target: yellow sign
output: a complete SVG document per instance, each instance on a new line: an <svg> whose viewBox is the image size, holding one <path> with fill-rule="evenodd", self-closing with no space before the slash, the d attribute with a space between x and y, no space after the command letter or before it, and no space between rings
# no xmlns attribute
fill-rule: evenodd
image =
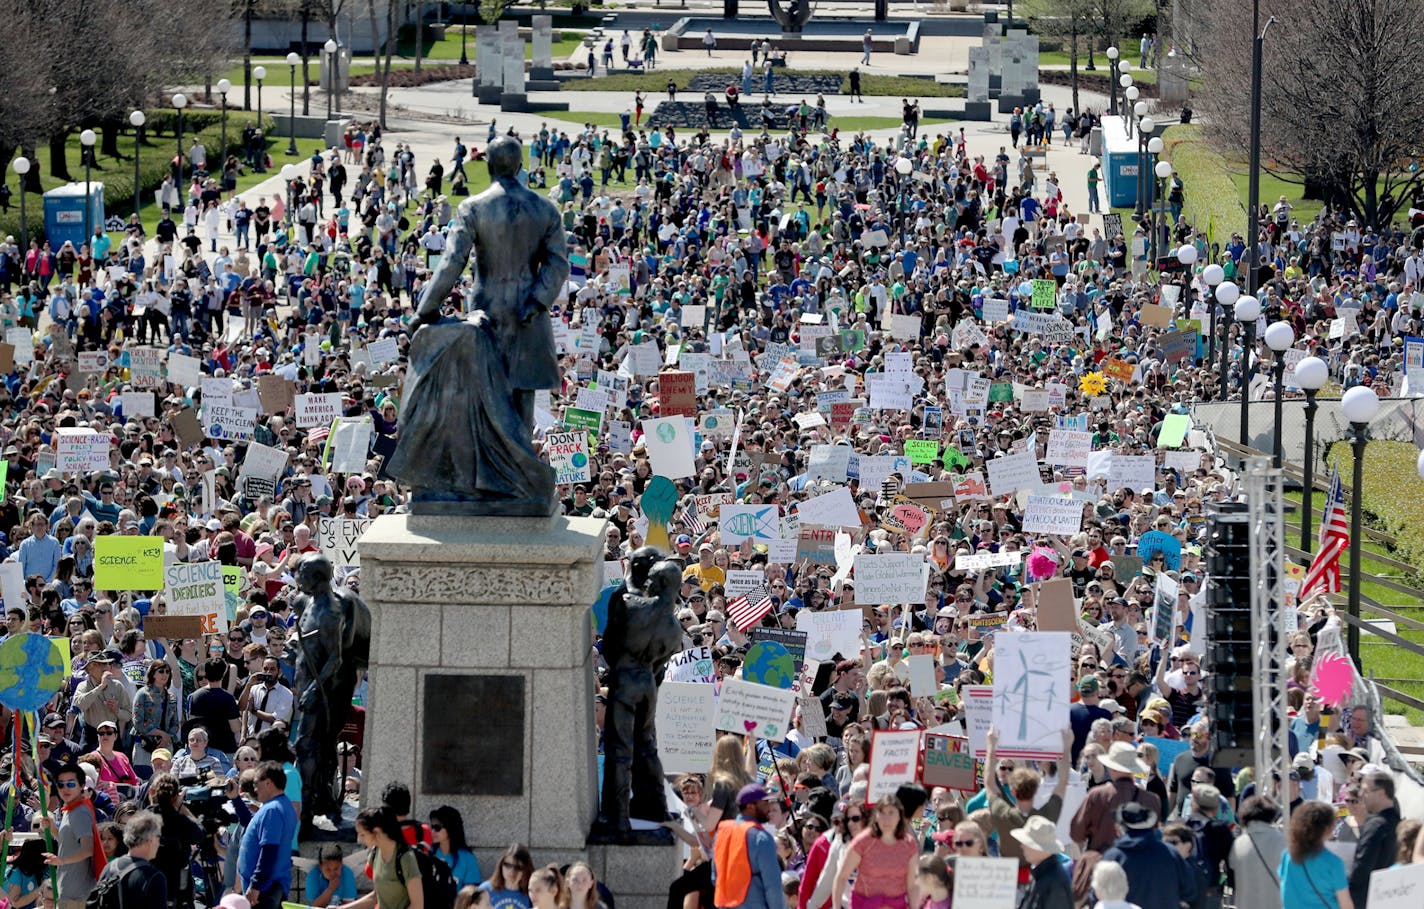
<svg viewBox="0 0 1424 909"><path fill-rule="evenodd" d="M163 539L155 536L128 536L111 534L95 537L95 570L94 583L96 590L154 591L163 589Z"/></svg>

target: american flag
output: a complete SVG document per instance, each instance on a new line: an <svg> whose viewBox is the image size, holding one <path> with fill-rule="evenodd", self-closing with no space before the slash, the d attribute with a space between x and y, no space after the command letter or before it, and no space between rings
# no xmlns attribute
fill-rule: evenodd
<svg viewBox="0 0 1424 909"><path fill-rule="evenodd" d="M748 631L756 626L772 609L772 599L767 585L763 582L756 588L731 600L727 604L728 617L741 631Z"/></svg>
<svg viewBox="0 0 1424 909"><path fill-rule="evenodd" d="M703 534L706 529L705 523L700 517L696 506L693 504L684 507L681 513L680 519L685 529L693 536L699 536Z"/></svg>
<svg viewBox="0 0 1424 909"><path fill-rule="evenodd" d="M1319 530L1320 546L1303 580L1300 597L1301 601L1319 592L1335 593L1341 591L1340 560L1350 541L1349 527L1345 513L1343 489L1338 470L1332 470L1325 510Z"/></svg>

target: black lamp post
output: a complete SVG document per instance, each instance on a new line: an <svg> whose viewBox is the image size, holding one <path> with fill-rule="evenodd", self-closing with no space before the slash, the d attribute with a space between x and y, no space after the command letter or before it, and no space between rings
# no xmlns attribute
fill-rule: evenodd
<svg viewBox="0 0 1424 909"><path fill-rule="evenodd" d="M1116 97L1117 93L1117 69L1119 53L1117 46L1111 46L1106 49L1106 55L1109 61L1108 68L1110 91L1110 106L1109 111L1110 115L1116 115L1117 111Z"/></svg>
<svg viewBox="0 0 1424 909"><path fill-rule="evenodd" d="M329 69L327 77L327 121L333 120L333 103L339 80L339 67L337 57L338 46L334 38L328 38L323 47Z"/></svg>
<svg viewBox="0 0 1424 909"><path fill-rule="evenodd" d="M286 58L290 71L289 128L289 144L286 152L290 157L299 154L295 138L295 69L301 58L296 52L289 52Z"/></svg>
<svg viewBox="0 0 1424 909"><path fill-rule="evenodd" d="M134 169L134 213L138 214L141 207L140 167L139 158L141 142L141 130L146 121L146 114L141 110L133 110L129 116L129 121L134 128L135 134Z"/></svg>
<svg viewBox="0 0 1424 909"><path fill-rule="evenodd" d="M227 95L232 87L231 81L225 78L217 82L216 87L221 99L221 147L219 155L219 170L220 174L228 153L226 137L227 111Z"/></svg>
<svg viewBox="0 0 1424 909"><path fill-rule="evenodd" d="M85 129L80 133L81 151L85 170L84 225L84 243L89 243L92 235L91 210L91 170L94 146L97 140L97 136L92 129Z"/></svg>
<svg viewBox="0 0 1424 909"><path fill-rule="evenodd" d="M183 177L183 169L184 154L182 145L183 129L183 111L188 101L184 94L179 93L172 96L172 103L177 112L177 123L176 132L178 171L177 177L180 182Z"/></svg>
<svg viewBox="0 0 1424 909"><path fill-rule="evenodd" d="M1307 553L1311 551L1311 521L1314 486L1314 424L1318 405L1316 398L1318 391L1328 381L1328 365L1319 357L1307 357L1299 362L1295 369L1295 379L1305 396L1304 414L1305 418L1304 479L1303 487L1300 549Z"/></svg>
<svg viewBox="0 0 1424 909"><path fill-rule="evenodd" d="M25 178L31 168L31 161L22 155L12 161L12 169L20 179L18 183L21 223L21 263L23 264L28 252L28 228L26 212L26 201Z"/></svg>

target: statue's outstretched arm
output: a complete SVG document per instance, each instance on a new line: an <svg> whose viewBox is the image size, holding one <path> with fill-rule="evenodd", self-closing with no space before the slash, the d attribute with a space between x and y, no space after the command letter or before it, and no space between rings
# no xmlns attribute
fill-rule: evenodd
<svg viewBox="0 0 1424 909"><path fill-rule="evenodd" d="M442 305L458 282L466 268L475 237L473 222L473 200L466 200L460 205L452 222L445 252L438 267L429 282L425 285L417 312L417 320L424 323L432 323L439 318Z"/></svg>

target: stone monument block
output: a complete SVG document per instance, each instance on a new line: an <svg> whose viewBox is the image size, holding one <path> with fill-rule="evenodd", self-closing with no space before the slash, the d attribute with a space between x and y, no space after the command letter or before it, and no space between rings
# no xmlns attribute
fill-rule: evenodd
<svg viewBox="0 0 1424 909"><path fill-rule="evenodd" d="M500 106L502 111L521 111L527 109L527 97L525 89L525 68L524 43L519 34L517 21L511 20L504 20L498 23L499 39L502 51L503 73L502 91L500 97Z"/></svg>
<svg viewBox="0 0 1424 909"><path fill-rule="evenodd" d="M965 118L973 120L986 120L990 118L989 53L987 47L971 47L968 51L968 79L965 109Z"/></svg>
<svg viewBox="0 0 1424 909"><path fill-rule="evenodd" d="M597 807L590 607L602 584L602 518L513 518L387 515L374 522L360 543L365 590L373 616L366 768L369 780L407 780L420 807L451 803L469 818L474 849L502 849L514 840L528 842L536 855L581 853Z"/></svg>
<svg viewBox="0 0 1424 909"><path fill-rule="evenodd" d="M532 47L533 53L530 74L530 80L553 80L552 43L552 15L534 15L532 19Z"/></svg>
<svg viewBox="0 0 1424 909"><path fill-rule="evenodd" d="M503 79L503 55L498 33L495 25L480 25L475 27L476 37L476 62L477 70L476 91L480 104L497 104L502 91Z"/></svg>

